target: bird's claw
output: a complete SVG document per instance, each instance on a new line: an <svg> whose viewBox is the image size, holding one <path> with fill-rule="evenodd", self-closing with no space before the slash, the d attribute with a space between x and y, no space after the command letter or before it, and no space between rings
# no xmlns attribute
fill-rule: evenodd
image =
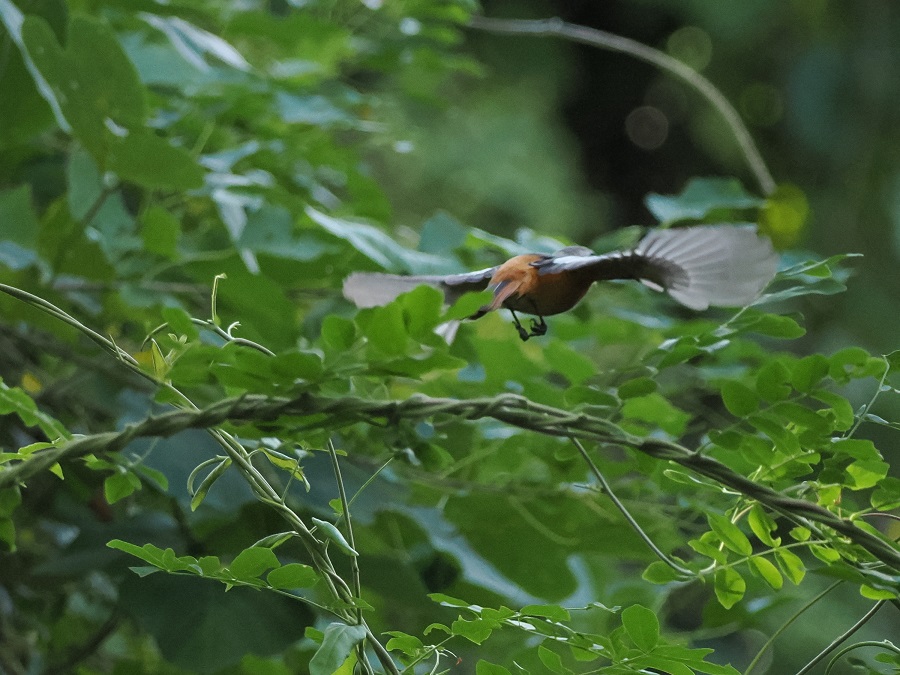
<svg viewBox="0 0 900 675"><path fill-rule="evenodd" d="M531 319L531 327L530 336L542 336L546 334L548 330L548 326L542 316L539 321L535 319Z"/></svg>
<svg viewBox="0 0 900 675"><path fill-rule="evenodd" d="M522 341L527 341L529 338L543 336L548 332L548 326L541 316L540 321L532 319L530 325L530 330L526 330L518 321L515 322L515 326Z"/></svg>
<svg viewBox="0 0 900 675"><path fill-rule="evenodd" d="M520 323L516 323L516 327L519 335L522 341L527 341L532 335L532 333L529 333L526 329L522 327Z"/></svg>

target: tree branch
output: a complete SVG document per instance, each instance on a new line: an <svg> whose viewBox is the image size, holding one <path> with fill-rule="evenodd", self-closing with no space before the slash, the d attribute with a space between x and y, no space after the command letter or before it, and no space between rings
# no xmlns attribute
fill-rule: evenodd
<svg viewBox="0 0 900 675"><path fill-rule="evenodd" d="M221 400L204 409L175 411L147 418L118 432L107 432L75 439L58 447L36 452L20 463L5 467L0 472L0 489L15 485L63 460L90 454L120 451L135 438L150 436L167 437L189 428L209 428L227 421L272 421L284 416L307 418L301 429L325 428L332 429L357 423L417 421L444 415L469 420L491 418L516 427L552 436L629 447L660 460L670 461L744 494L796 523L811 521L831 528L867 551L874 557L892 568L887 574L870 568L864 571L869 577L890 587L900 587L896 574L900 567L900 549L894 543L858 527L853 521L843 518L812 502L790 497L741 475L715 459L698 453L671 441L630 435L607 420L583 413L576 413L535 403L521 396L511 395L463 400L416 395L401 401L370 400L354 397L332 398L304 393L292 399L251 395Z"/></svg>

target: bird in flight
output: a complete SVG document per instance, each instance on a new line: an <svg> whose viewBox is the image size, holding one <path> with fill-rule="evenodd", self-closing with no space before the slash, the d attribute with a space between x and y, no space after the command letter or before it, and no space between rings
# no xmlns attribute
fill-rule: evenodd
<svg viewBox="0 0 900 675"><path fill-rule="evenodd" d="M566 247L550 255L538 254L519 255L497 266L467 273L438 276L407 276L379 273L357 272L347 277L342 288L345 297L361 308L383 305L420 285L430 285L443 291L447 302L451 304L467 292L489 290L494 298L469 318L476 319L501 307L512 311L514 324L522 340L546 334L548 327L543 317L568 311L582 299L594 282L621 279L637 280L656 291L664 291L684 306L694 310L703 310L710 306L742 306L754 301L776 273L779 259L768 238L757 233L755 226L710 225L650 231L633 249L598 255L582 246ZM522 326L516 312L535 316L528 329Z"/></svg>

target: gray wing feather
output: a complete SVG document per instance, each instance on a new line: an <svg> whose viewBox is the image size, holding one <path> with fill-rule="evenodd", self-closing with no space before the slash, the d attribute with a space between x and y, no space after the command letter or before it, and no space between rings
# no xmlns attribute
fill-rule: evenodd
<svg viewBox="0 0 900 675"><path fill-rule="evenodd" d="M484 290L497 268L493 267L473 272L441 276L436 275L414 276L407 276L379 273L358 272L352 274L345 279L343 286L343 295L358 307L363 308L385 305L400 295L422 285L427 285L443 290L447 304L451 304L467 292Z"/></svg>
<svg viewBox="0 0 900 675"><path fill-rule="evenodd" d="M775 275L779 258L768 238L758 235L755 226L711 225L653 231L642 240L634 250L600 255L561 255L534 264L542 275L570 271L589 275L592 280L635 279L656 290L665 290L676 300L687 307L700 310L711 306L742 306L753 301Z"/></svg>
<svg viewBox="0 0 900 675"><path fill-rule="evenodd" d="M675 300L692 309L704 309L709 306L743 306L755 300L774 276L778 267L779 257L768 238L758 234L755 225L736 226L720 225L654 231L643 239L633 253L660 267L662 273L662 285Z"/></svg>

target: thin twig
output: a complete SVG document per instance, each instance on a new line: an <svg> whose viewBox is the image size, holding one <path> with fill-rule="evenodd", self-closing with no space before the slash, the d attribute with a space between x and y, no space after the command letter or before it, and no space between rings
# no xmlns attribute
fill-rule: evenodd
<svg viewBox="0 0 900 675"><path fill-rule="evenodd" d="M871 619L886 602L886 600L880 600L858 621L846 631L834 640L822 651L802 668L796 675L803 675L808 672L839 645L850 637Z"/></svg>
<svg viewBox="0 0 900 675"><path fill-rule="evenodd" d="M775 189L775 182L749 132L735 109L721 92L706 78L682 62L658 50L631 39L596 29L564 22L558 18L535 20L505 19L471 16L468 27L487 32L562 38L599 48L626 54L655 66L687 83L707 99L723 118L734 136L763 194L769 196Z"/></svg>
<svg viewBox="0 0 900 675"><path fill-rule="evenodd" d="M836 664L841 657L850 652L863 647L877 647L883 650L893 652L900 656L900 649L888 640L878 641L870 640L868 641L862 641L846 647L840 650L831 660L826 668L824 675L829 675Z"/></svg>
<svg viewBox="0 0 900 675"><path fill-rule="evenodd" d="M331 439L328 440L328 449L339 492L340 501L342 506L343 518L346 524L346 531L348 543L353 550L356 550L355 540L353 532L351 517L344 483L338 459L338 456ZM354 594L356 598L361 598L361 591L360 572L356 556L350 556L350 563ZM361 610L357 607L356 612L358 623L362 620Z"/></svg>
<svg viewBox="0 0 900 675"><path fill-rule="evenodd" d="M833 583L821 592L807 602L772 634L766 642L760 649L745 670L743 675L749 675L758 664L763 655L768 651L778 637L804 613L820 600L840 585L843 581L838 581Z"/></svg>
<svg viewBox="0 0 900 675"><path fill-rule="evenodd" d="M573 443L579 451L594 475L600 483L604 491L632 528L658 558L668 565L680 575L687 579L696 577L697 573L681 565L675 560L662 551L652 540L634 518L625 506L612 491L611 486L578 439L572 438Z"/></svg>
<svg viewBox="0 0 900 675"><path fill-rule="evenodd" d="M670 461L757 501L795 523L808 527L813 522L826 526L843 535L894 570L900 570L900 549L895 543L859 527L853 520L844 518L813 502L789 496L748 478L711 457L700 454L669 440L636 436L626 432L610 421L584 413L575 413L536 403L517 395L505 394L495 397L462 400L415 395L405 400L370 400L351 396L335 398L303 393L293 398L247 395L220 400L203 409L182 409L144 419L121 430L76 438L57 447L35 452L24 461L4 467L0 474L0 488L15 485L63 460L90 454L119 451L136 438L148 436L167 437L189 428L209 428L227 421L273 421L283 416L304 417L308 422L296 426L297 430L326 428L332 430L361 422L369 424L430 419L440 416L469 420L491 418L509 425L551 436L628 447L662 461ZM861 565L857 570L879 584L897 584L889 574ZM245 464L244 470L258 474L242 455L237 461Z"/></svg>

